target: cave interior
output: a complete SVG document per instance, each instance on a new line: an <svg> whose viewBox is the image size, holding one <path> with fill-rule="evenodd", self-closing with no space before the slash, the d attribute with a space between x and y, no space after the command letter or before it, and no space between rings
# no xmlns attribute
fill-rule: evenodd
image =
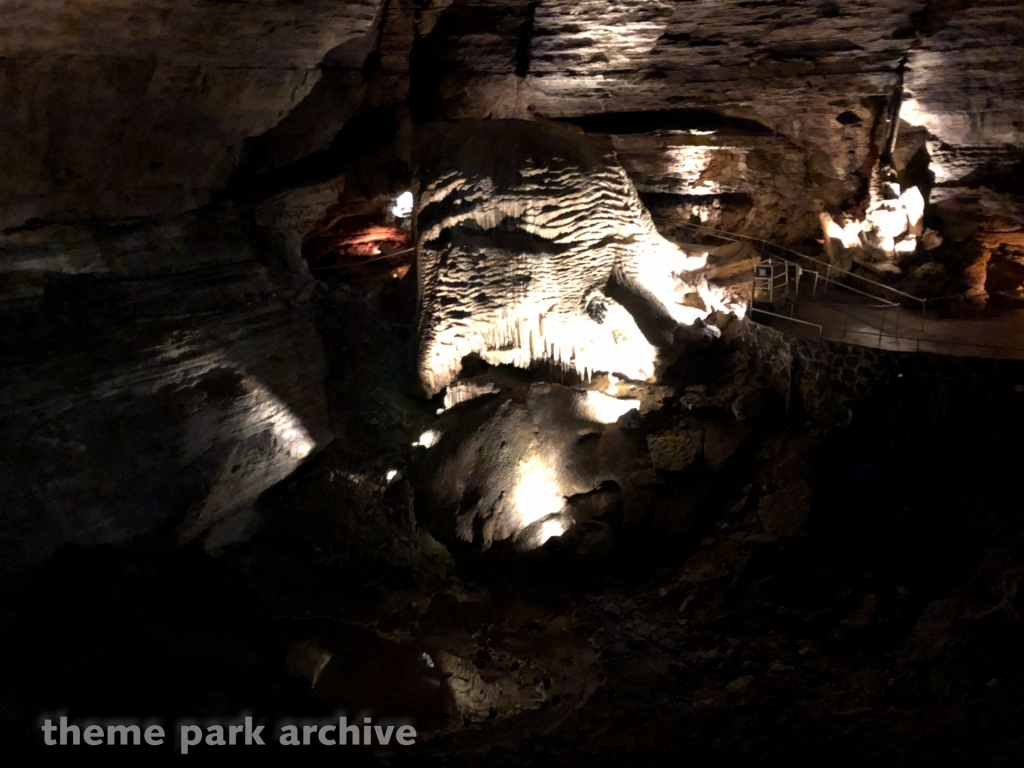
<svg viewBox="0 0 1024 768"><path fill-rule="evenodd" d="M11 765L95 761L95 749L49 741L43 722L165 724L166 744L102 746L100 760L180 764L179 724L265 723L268 757L370 766L772 765L795 757L844 766L1024 765L1024 515L1024 4L1018 0L144 0L0 0L0 741ZM288 752L281 725L337 722L339 717L414 726L415 744L374 739L342 748L315 735ZM265 753L204 738L187 751L193 763Z"/></svg>

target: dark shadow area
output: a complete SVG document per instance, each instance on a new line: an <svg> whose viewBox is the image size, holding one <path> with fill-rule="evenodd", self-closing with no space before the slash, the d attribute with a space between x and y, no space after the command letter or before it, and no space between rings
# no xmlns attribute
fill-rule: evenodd
<svg viewBox="0 0 1024 768"><path fill-rule="evenodd" d="M761 136L772 136L775 132L760 123L747 119L726 116L710 110L694 109L673 109L669 110L609 113L576 118L565 118L561 120L578 126L588 133L629 134L649 133L659 131L712 130L742 135Z"/></svg>

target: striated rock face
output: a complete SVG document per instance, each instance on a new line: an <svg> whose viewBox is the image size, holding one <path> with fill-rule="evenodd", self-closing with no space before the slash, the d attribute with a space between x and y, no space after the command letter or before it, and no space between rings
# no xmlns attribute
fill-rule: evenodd
<svg viewBox="0 0 1024 768"><path fill-rule="evenodd" d="M624 167L642 192L679 194L682 207L700 209L702 198L730 210L738 201L728 195L752 194L755 205L728 219L733 228L784 241L815 235L817 212L852 206L865 195L870 170L884 147L889 126L884 111L902 77L905 98L901 115L905 129L924 128L938 184L982 177L1021 161L1021 3L1012 0L983 4L938 0L908 4L885 0L858 3L838 2L752 3L734 0L600 2L518 1L432 3L436 20L416 30L411 82L421 116L454 118L536 116L574 120L592 131L611 135Z"/></svg>
<svg viewBox="0 0 1024 768"><path fill-rule="evenodd" d="M169 215L201 206L224 187L242 155L245 139L262 134L283 120L316 86L322 75L317 68L331 52L359 42L370 32L382 0L323 0L232 2L141 0L6 2L2 4L3 27L0 31L0 155L0 229L20 226L30 220L103 216ZM319 148L312 138L298 154Z"/></svg>
<svg viewBox="0 0 1024 768"><path fill-rule="evenodd" d="M46 244L23 243L4 250L0 263L67 268L8 273L21 287L20 295L4 303L3 373L0 377L0 429L6 435L0 459L0 558L9 569L38 561L64 542L113 544L164 526L186 541L215 528L211 546L246 536L253 522L244 514L259 494L291 473L308 455L331 440L323 394L324 365L321 348L308 313L291 305L252 256L235 220L226 215L210 221L191 218L160 228L140 226L115 232L48 232L39 239L64 237L63 253ZM151 269L161 257L180 264L184 253L196 264L191 269ZM75 263L87 274L66 274ZM121 275L103 274L117 265Z"/></svg>
<svg viewBox="0 0 1024 768"><path fill-rule="evenodd" d="M888 0L857 4L829 3L754 4L743 2L563 2L471 4L455 1L445 10L422 44L425 74L413 73L413 86L434 87L437 110L448 117L535 115L571 119L600 115L619 118L594 129L615 135L626 168L641 189L710 196L751 188L795 204L772 206L772 221L752 219L748 224L768 225L780 235L814 231L816 220L801 217L810 204L837 205L858 189L859 179L853 176L869 154L879 98L886 99L896 83L895 71L910 42L893 33L911 23L913 8Z"/></svg>
<svg viewBox="0 0 1024 768"><path fill-rule="evenodd" d="M921 19L925 34L909 49L902 119L913 125L926 127L930 135L928 146L936 184L940 186L968 186L1024 160L1024 81L1022 39L1024 35L1024 6L1013 0L979 3L929 1Z"/></svg>
<svg viewBox="0 0 1024 768"><path fill-rule="evenodd" d="M814 159L788 138L768 132L756 124L742 128L716 128L660 129L652 132L611 134L611 139L618 158L641 194L656 193L662 199L669 196L681 219L739 231L755 231L762 235L786 239L788 233L806 230L813 213L822 203L822 194L830 201L841 201L847 190L837 180L826 189L820 185L822 178L819 172L815 184L808 181L817 171ZM726 213L743 211L739 220L722 221L723 202ZM582 123L592 130L598 129L603 121L593 120ZM708 210L717 204L718 211Z"/></svg>
<svg viewBox="0 0 1024 768"><path fill-rule="evenodd" d="M692 257L660 236L623 170L590 147L582 136L565 129L521 121L492 121L439 129L422 165L418 220L418 247L420 291L417 363L420 379L429 395L440 391L456 378L464 356L475 352L489 362L527 367L535 361L550 360L585 375L593 371L615 372L646 380L654 373L655 345L671 343L675 324L706 316L713 307L702 311L682 304L686 274L705 265L706 253Z"/></svg>
<svg viewBox="0 0 1024 768"><path fill-rule="evenodd" d="M972 183L1021 161L1021 4L1015 0L983 4L942 0L751 4L742 0L575 2L550 0L360 0L262 0L244 3L78 0L68 3L6 3L0 39L0 163L6 180L0 192L0 228L54 218L175 213L202 205L226 185L244 154L247 175L275 169L326 149L362 105L409 108L416 120L538 116L576 120L599 117L607 121L586 130L611 135L624 167L641 191L705 198L729 205L728 194L756 196L758 204L733 223L736 228L789 241L814 234L819 211L843 206L861 194L866 172L884 143L886 105L903 71L903 125L924 128L938 184Z"/></svg>

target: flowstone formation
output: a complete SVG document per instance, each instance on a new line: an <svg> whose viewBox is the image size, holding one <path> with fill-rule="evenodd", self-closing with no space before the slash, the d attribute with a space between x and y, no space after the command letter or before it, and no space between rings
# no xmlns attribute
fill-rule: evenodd
<svg viewBox="0 0 1024 768"><path fill-rule="evenodd" d="M571 129L518 120L472 121L436 129L426 138L417 211L419 288L417 370L426 393L434 395L456 380L464 357L474 352L489 363L528 367L536 361L551 361L586 377L597 370L648 381L654 374L658 346L671 343L675 326L705 318L714 310L741 310L694 273L705 266L707 253L690 254L660 236L623 168Z"/></svg>

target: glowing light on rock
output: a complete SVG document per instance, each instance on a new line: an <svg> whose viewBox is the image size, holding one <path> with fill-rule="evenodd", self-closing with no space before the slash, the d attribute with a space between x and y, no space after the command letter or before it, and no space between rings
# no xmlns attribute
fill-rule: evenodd
<svg viewBox="0 0 1024 768"><path fill-rule="evenodd" d="M258 423L269 423L274 435L288 456L296 460L303 460L314 450L315 444L310 434L287 406L263 385L250 378L251 396L259 402L252 410L252 420Z"/></svg>
<svg viewBox="0 0 1024 768"><path fill-rule="evenodd" d="M560 511L564 505L564 499L556 474L548 464L537 455L520 465L518 481L513 494L513 499L519 519L520 527L524 528L535 522Z"/></svg>
<svg viewBox="0 0 1024 768"><path fill-rule="evenodd" d="M845 255L878 271L900 272L897 262L905 256L916 251L918 240L924 233L923 222L925 201L917 186L901 192L897 184L886 184L886 197L874 201L869 207L863 220L850 222L842 226L827 213L821 213L819 217L825 238L826 250L834 261L839 261Z"/></svg>
<svg viewBox="0 0 1024 768"><path fill-rule="evenodd" d="M542 545L551 538L560 536L567 530L562 520L556 518L544 522L541 526L539 537L538 546Z"/></svg>
<svg viewBox="0 0 1024 768"><path fill-rule="evenodd" d="M202 532L223 515L225 510L237 509L253 502L262 490L290 475L316 448L315 440L292 410L266 386L251 376L242 375L241 386L247 394L239 400L240 411L245 416L236 422L234 429L237 442L226 458L221 471L197 516L196 521L182 537L187 540Z"/></svg>
<svg viewBox="0 0 1024 768"><path fill-rule="evenodd" d="M391 212L396 218L407 218L411 216L414 206L414 198L411 191L404 192L395 199Z"/></svg>
<svg viewBox="0 0 1024 768"><path fill-rule="evenodd" d="M398 470L394 469L390 469L386 474L386 480L389 484L399 477L400 474Z"/></svg>
<svg viewBox="0 0 1024 768"><path fill-rule="evenodd" d="M428 449L434 446L440 439L442 435L440 431L433 429L428 429L419 436L418 440L412 443L412 447L422 447Z"/></svg>
<svg viewBox="0 0 1024 768"><path fill-rule="evenodd" d="M631 411L639 408L640 402L636 399L618 399L598 391L586 391L575 403L577 417L603 424L613 424L622 416Z"/></svg>

